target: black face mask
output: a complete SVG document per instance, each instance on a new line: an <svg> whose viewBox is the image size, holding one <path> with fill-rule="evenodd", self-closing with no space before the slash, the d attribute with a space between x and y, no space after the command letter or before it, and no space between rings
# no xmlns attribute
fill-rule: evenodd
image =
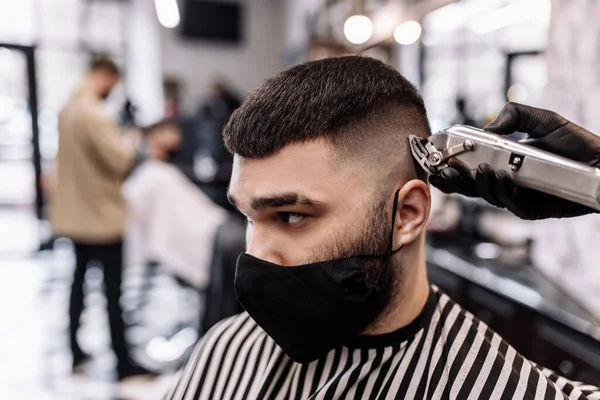
<svg viewBox="0 0 600 400"><path fill-rule="evenodd" d="M374 285L369 285L366 278L365 263L379 258L382 262L376 280L376 284L385 268L390 268L392 254L401 250L402 245L399 249L382 254L372 255L359 255L347 258L290 267L284 267L259 259L247 254L242 254L238 259L234 285L238 300L249 314L283 350L294 362L307 363L322 357L331 350L348 342L365 329L383 311L389 298ZM390 251L398 196L397 191L394 200L390 238Z"/></svg>
<svg viewBox="0 0 600 400"><path fill-rule="evenodd" d="M176 163L177 160L180 153L180 149L174 149L176 150L171 150L167 152L167 161L171 163Z"/></svg>

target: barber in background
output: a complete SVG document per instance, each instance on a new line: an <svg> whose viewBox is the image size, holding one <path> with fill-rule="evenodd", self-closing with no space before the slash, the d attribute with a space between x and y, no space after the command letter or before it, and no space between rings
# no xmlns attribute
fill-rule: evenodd
<svg viewBox="0 0 600 400"><path fill-rule="evenodd" d="M126 211L125 202L121 194L121 184L133 166L136 158L136 139L132 133L121 137L118 127L103 110L102 103L120 79L118 66L107 58L93 61L80 87L59 115L59 149L57 157L57 172L55 192L52 199L51 217L54 235L70 238L75 244L76 264L70 299L69 313L70 319L70 341L73 358L73 370L77 371L89 357L82 351L77 342L77 334L84 303L83 287L85 271L91 261L98 261L103 268L112 346L117 358L118 380L149 372L130 361L124 334L124 325L120 300L121 294L123 239Z"/></svg>

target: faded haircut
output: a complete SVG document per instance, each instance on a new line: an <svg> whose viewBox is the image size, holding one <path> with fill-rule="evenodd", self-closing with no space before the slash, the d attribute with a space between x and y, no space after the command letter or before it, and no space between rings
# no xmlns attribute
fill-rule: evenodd
<svg viewBox="0 0 600 400"><path fill-rule="evenodd" d="M423 100L416 88L395 69L376 59L359 56L345 56L320 60L299 65L283 72L268 80L247 97L240 108L235 111L223 132L224 145L232 153L244 158L259 159L271 156L288 145L323 139L342 156L365 154L373 161L379 160L379 154L394 151L402 161L410 156L407 138L410 133L424 138L430 135L430 129ZM420 168L415 168L417 178L426 179Z"/></svg>

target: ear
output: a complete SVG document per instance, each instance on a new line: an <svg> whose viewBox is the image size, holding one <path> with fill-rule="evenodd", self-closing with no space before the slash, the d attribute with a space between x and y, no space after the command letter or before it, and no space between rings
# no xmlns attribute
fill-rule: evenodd
<svg viewBox="0 0 600 400"><path fill-rule="evenodd" d="M393 242L393 249L399 248L402 245L407 245L418 239L421 235L425 231L430 212L431 198L430 190L426 182L414 179L408 182L400 189L398 197L397 209L394 228Z"/></svg>

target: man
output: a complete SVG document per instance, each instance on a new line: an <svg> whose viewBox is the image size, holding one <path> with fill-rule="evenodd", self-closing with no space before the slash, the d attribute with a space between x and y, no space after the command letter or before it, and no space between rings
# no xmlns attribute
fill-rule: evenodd
<svg viewBox="0 0 600 400"><path fill-rule="evenodd" d="M51 217L54 234L70 238L75 244L76 264L70 299L69 313L70 317L70 340L73 357L73 367L76 371L88 358L77 344L77 333L83 306L83 285L86 268L91 261L98 261L103 267L112 345L118 361L117 369L119 380L148 372L129 361L120 304L122 265L123 237L126 214L125 202L121 194L121 184L133 166L136 154L135 142L132 137L121 138L117 125L108 117L102 107L102 103L119 80L119 70L115 63L106 59L100 59L93 62L82 83L81 87L61 112L59 116L59 150L57 158L57 172L55 192L52 199Z"/></svg>
<svg viewBox="0 0 600 400"><path fill-rule="evenodd" d="M423 101L414 87L395 70L368 57L342 57L303 64L274 77L253 93L234 114L224 133L225 143L235 156L229 197L248 218L247 251L238 261L235 288L239 299L247 312L219 323L203 338L168 399L512 399L599 398L595 388L568 381L526 360L484 324L428 283L425 265L425 227L429 214L430 194L426 179L414 165L408 146L408 134L427 137L430 133Z"/></svg>

